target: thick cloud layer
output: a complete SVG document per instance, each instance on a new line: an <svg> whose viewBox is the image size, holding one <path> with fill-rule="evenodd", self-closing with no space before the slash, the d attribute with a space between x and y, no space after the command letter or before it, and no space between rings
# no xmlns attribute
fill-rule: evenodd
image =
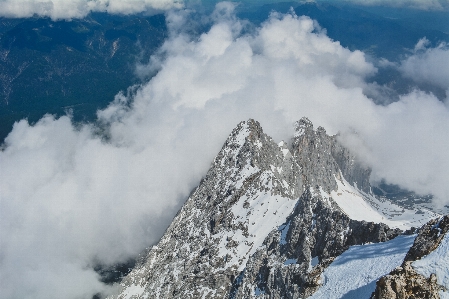
<svg viewBox="0 0 449 299"><path fill-rule="evenodd" d="M0 0L0 17L19 18L29 17L36 15L43 17L49 17L53 19L64 19L81 18L86 16L91 12L106 12L116 14L131 14L145 12L158 11L182 7L184 1L180 0Z"/></svg>
<svg viewBox="0 0 449 299"><path fill-rule="evenodd" d="M449 109L433 95L416 91L401 97L399 101L387 106L377 106L363 92L371 87L365 80L378 71L360 51L351 52L327 37L310 18L273 14L259 29L254 29L235 17L232 3L220 3L211 18L213 25L209 31L196 38L187 34L189 15L184 11L169 13L168 18L171 36L153 60L159 67L159 71L153 79L127 96L119 94L106 110L98 112L99 124L74 127L68 117L54 118L49 115L32 127L24 120L15 125L0 156L0 290L0 298L87 298L98 291L108 291L90 267L97 262L111 264L137 254L146 246L157 241L193 187L197 185L228 135L238 122L251 118L259 120L266 132L278 140L288 140L293 133L292 123L306 115L317 125L323 126L332 134L341 132L343 141L354 148L372 166L375 179L384 179L419 192L436 194L437 204L447 204L449 196L449 160L448 147Z"/></svg>

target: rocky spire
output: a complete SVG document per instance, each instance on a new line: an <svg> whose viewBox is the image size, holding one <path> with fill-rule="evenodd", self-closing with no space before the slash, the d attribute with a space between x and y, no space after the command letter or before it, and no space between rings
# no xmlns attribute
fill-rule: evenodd
<svg viewBox="0 0 449 299"><path fill-rule="evenodd" d="M305 117L295 123L295 134L292 143L292 151L298 163L302 167L303 178L312 186L320 186L327 191L336 190L335 177L340 178L340 172L349 183L366 193L370 193L370 187L369 178L372 170L360 163L354 153L352 153L338 142L338 136L328 136L324 127L319 127L315 131L311 121Z"/></svg>

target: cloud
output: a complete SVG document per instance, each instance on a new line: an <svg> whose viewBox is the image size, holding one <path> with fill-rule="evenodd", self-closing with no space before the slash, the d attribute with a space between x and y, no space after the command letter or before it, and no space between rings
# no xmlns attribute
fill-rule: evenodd
<svg viewBox="0 0 449 299"><path fill-rule="evenodd" d="M218 2L218 0L127 0L0 0L0 17L15 18L28 18L36 15L42 17L49 17L54 20L65 19L83 18L91 12L105 12L113 14L120 14L153 13L164 11L175 8L180 8L184 6L194 6L202 4L207 5L213 4ZM375 5L399 7L408 7L426 10L442 10L449 9L449 3L445 0L366 0L362 1L358 0L317 0L328 2L348 2L360 5ZM252 4L271 3L277 1L271 1L267 0L259 1L246 0L242 2L246 2ZM307 0L302 2L315 2Z"/></svg>
<svg viewBox="0 0 449 299"><path fill-rule="evenodd" d="M146 12L162 11L174 8L181 8L183 4L182 0L0 0L0 16L11 18L25 18L37 15L41 17L51 17L53 20L62 19L83 18L91 12L106 12L114 14L132 14Z"/></svg>
<svg viewBox="0 0 449 299"><path fill-rule="evenodd" d="M449 128L449 112L448 107L434 96L420 91L415 91L401 97L400 101L391 104L384 108L378 108L377 130L372 130L362 133L366 142L373 154L374 160L370 162L374 168L374 179L384 179L421 194L433 194L437 196L434 204L438 206L449 203L449 189L444 183L444 177L448 175L449 155L446 150L449 145L449 138L447 134L447 128Z"/></svg>
<svg viewBox="0 0 449 299"><path fill-rule="evenodd" d="M424 39L419 40L412 55L401 61L399 68L404 77L409 78L418 83L430 84L438 87L444 90L449 90L449 45L445 43L442 43L435 48L427 48L429 42L425 37Z"/></svg>
<svg viewBox="0 0 449 299"><path fill-rule="evenodd" d="M260 121L265 131L277 140L288 140L293 134L293 122L306 115L317 125L324 126L331 135L341 131L343 141L356 147L359 154L373 166L373 175L422 193L433 192L441 203L447 203L449 191L446 181L449 176L448 136L449 114L447 107L432 95L418 91L402 96L398 102L385 106L378 106L363 93L369 85L365 81L377 71L361 51L350 51L328 37L312 19L291 15L273 14L256 30L234 16L232 3L219 3L212 17L210 30L198 36L190 36L185 29L192 20L186 11L168 12L170 36L153 60L158 62L158 73L147 83L125 95L120 93L107 108L98 112L98 123L74 126L69 117L54 118L48 115L33 126L25 120L16 123L0 154L0 290L0 298L88 298L98 291L111 291L99 281L91 266L97 262L110 264L127 259L158 240L189 193L199 182L230 132L242 120L253 118Z"/></svg>
<svg viewBox="0 0 449 299"><path fill-rule="evenodd" d="M399 7L403 7L424 10L445 10L449 9L449 4L447 0L398 0L394 1L388 0L321 0L326 1L337 2L342 1L352 3L359 5L374 6L384 6Z"/></svg>

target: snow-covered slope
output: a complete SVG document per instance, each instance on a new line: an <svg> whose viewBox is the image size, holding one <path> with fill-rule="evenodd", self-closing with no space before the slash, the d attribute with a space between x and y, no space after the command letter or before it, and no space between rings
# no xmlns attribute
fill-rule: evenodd
<svg viewBox="0 0 449 299"><path fill-rule="evenodd" d="M352 186L343 178L340 180L336 180L338 187L337 191L332 191L330 195L343 211L352 219L369 221L378 223L382 222L393 228L398 228L405 230L415 227L419 227L425 224L430 219L439 217L440 215L424 208L413 208L409 209L401 207L390 201L385 199L381 200L370 194L365 193Z"/></svg>
<svg viewBox="0 0 449 299"><path fill-rule="evenodd" d="M369 298L376 286L376 281L382 276L387 274L396 267L400 265L413 242L416 236L413 235L409 236L400 236L392 240L383 243L360 245L353 246L336 258L332 264L322 273L322 285L319 290L310 297L310 299L336 299L341 298L352 299Z"/></svg>
<svg viewBox="0 0 449 299"><path fill-rule="evenodd" d="M143 253L135 269L122 281L117 298L301 298L309 296L321 286L321 274L335 259L352 245L382 242L393 239L400 233L400 229L392 229L381 222L404 229L428 220L432 213L416 214L414 210L404 211L391 203L379 200L369 193L369 171L358 164L355 157L338 143L335 137L328 136L323 128L314 129L310 121L303 119L296 123L296 133L289 148L285 142L277 144L264 133L258 122L251 120L240 123L229 136L205 177L187 200L158 244Z"/></svg>

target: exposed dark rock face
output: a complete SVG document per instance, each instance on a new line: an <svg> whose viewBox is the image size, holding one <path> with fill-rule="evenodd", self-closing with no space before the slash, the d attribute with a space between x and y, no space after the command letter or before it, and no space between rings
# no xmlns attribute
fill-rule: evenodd
<svg viewBox="0 0 449 299"><path fill-rule="evenodd" d="M439 292L445 289L437 283L437 279L434 273L428 279L415 271L412 266L412 262L418 260L434 251L440 244L442 239L449 230L449 216L445 216L440 219L435 219L430 221L420 229L417 237L413 245L408 252L401 267L398 267L389 274L383 277L377 282L375 291L370 298L375 299L412 299L419 298L440 299Z"/></svg>
<svg viewBox="0 0 449 299"><path fill-rule="evenodd" d="M445 216L440 219L434 219L430 221L419 230L418 235L412 247L411 247L404 260L404 264L408 261L414 261L420 259L424 256L427 255L438 247L445 234L449 231L449 216Z"/></svg>
<svg viewBox="0 0 449 299"><path fill-rule="evenodd" d="M342 172L360 187L368 184L370 171L357 164L354 156L337 143L336 137L328 136L323 128L314 129L309 120L303 119L296 123L297 132L290 148L284 143L277 144L264 133L259 123L253 120L242 122L236 127L226 141L207 174L179 212L157 246L151 248L141 256L137 266L121 283L121 292L118 298L139 298L144 294L146 298L253 298L261 296L267 298L304 298L313 293L320 285L320 274L334 259L352 245L390 240L402 232L398 229L393 230L384 224L352 220L343 212L329 194L338 189L337 179L342 181Z"/></svg>

